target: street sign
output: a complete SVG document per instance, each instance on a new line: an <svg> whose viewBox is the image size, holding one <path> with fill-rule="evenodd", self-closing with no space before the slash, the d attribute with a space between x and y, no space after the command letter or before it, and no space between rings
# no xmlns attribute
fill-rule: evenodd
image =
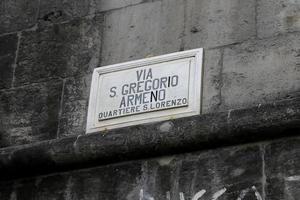
<svg viewBox="0 0 300 200"><path fill-rule="evenodd" d="M171 119L200 114L201 96L202 63L203 55L203 49L197 49L150 58L124 63L96 68L93 73L88 113L87 128L87 133L97 132L98 131L151 122Z"/></svg>

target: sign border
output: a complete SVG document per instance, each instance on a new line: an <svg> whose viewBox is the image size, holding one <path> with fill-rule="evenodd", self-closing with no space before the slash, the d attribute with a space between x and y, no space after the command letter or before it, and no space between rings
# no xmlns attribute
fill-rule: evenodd
<svg viewBox="0 0 300 200"><path fill-rule="evenodd" d="M140 124L161 121L178 118L186 117L201 114L202 96L203 63L203 48L198 48L200 49L196 49L173 53L154 57L148 58L127 62L116 64L95 68L93 72L90 93L88 110L86 130L87 134L101 131L105 130L118 128ZM194 97L191 99L189 98L189 106L185 109L173 108L181 111L168 113L160 117L160 113L167 111L165 110L154 111L155 114L149 115L150 111L146 113L142 113L139 115L146 115L148 114L150 118L146 118L128 121L121 123L100 127L96 127L94 123L95 121L95 111L97 98L98 94L98 90L99 78L101 74L124 70L156 64L182 59L186 58L194 58L195 64L193 81L189 87L194 90L190 92L192 96L194 92ZM129 117L133 117L130 115L129 116L125 116L122 118ZM194 102L190 104L190 101ZM113 119L107 119L110 120L115 120ZM159 116L152 116L157 115Z"/></svg>

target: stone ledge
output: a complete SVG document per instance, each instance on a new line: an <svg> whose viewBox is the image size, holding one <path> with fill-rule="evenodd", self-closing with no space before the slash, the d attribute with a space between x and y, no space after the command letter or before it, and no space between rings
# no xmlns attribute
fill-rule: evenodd
<svg viewBox="0 0 300 200"><path fill-rule="evenodd" d="M244 143L254 142L282 137L286 137L294 135L298 133L300 129L300 98L295 98L255 107L210 114L185 118L118 129L99 133L59 139L26 145L0 149L0 180L5 180L50 173L95 166L135 159L147 158L157 156L189 152L199 150Z"/></svg>

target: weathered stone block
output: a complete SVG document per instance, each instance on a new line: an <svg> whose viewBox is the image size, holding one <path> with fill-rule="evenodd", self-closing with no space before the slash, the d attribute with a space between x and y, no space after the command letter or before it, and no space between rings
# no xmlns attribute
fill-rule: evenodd
<svg viewBox="0 0 300 200"><path fill-rule="evenodd" d="M268 37L284 33L291 32L300 31L300 0L259 0L257 10L257 27L258 37Z"/></svg>
<svg viewBox="0 0 300 200"><path fill-rule="evenodd" d="M13 76L13 71L16 53L18 38L16 34L11 34L13 35L8 35L0 37L0 89L6 88L10 88L12 84Z"/></svg>
<svg viewBox="0 0 300 200"><path fill-rule="evenodd" d="M300 137L296 138L293 138L281 141L273 142L267 145L266 144L264 157L265 159L265 171L267 180L266 187L266 195L267 199L281 200L282 199L291 200L299 198L300 192L299 193L300 179L300 168L299 170L300 162Z"/></svg>
<svg viewBox="0 0 300 200"><path fill-rule="evenodd" d="M5 131L8 138L6 138L7 142L2 146L14 145L34 142L46 139L52 139L56 138L57 131L58 117L62 85L61 81L53 80L55 81L31 85L24 87L1 91L0 96L0 117L2 124L1 131Z"/></svg>
<svg viewBox="0 0 300 200"><path fill-rule="evenodd" d="M59 23L69 21L74 19L83 17L92 16L99 13L112 10L134 5L147 2L147 1L142 0L87 0L76 1L70 0L41 0L39 10L39 17L38 19L40 24L47 25L54 23Z"/></svg>
<svg viewBox="0 0 300 200"><path fill-rule="evenodd" d="M75 0L77 1L71 0L41 0L40 4L39 17L39 22L42 24L49 24L69 21L78 18L83 17L92 16L100 12L102 12L125 7L145 2L142 0L86 0Z"/></svg>
<svg viewBox="0 0 300 200"><path fill-rule="evenodd" d="M258 181L261 177L261 169L262 163L258 146L253 146L244 148L230 148L204 152L199 152L191 154L183 154L142 161L142 174L137 186L140 189L139 194L141 199L190 199L196 198L196 196L208 199L212 199L217 196L221 199L237 199L242 193L247 198L256 196L255 191L258 195L262 194L261 189L261 183ZM200 196L201 191L203 195Z"/></svg>
<svg viewBox="0 0 300 200"><path fill-rule="evenodd" d="M233 147L225 148L203 152L197 152L150 159L126 162L117 164L110 164L82 170L77 170L45 176L41 176L18 180L13 188L0 185L0 190L5 194L9 193L13 194L19 199L48 199L120 199L163 200L168 199L172 200L193 199L252 199L259 199L262 193L260 180L262 163L260 151L258 145L250 145L242 147Z"/></svg>
<svg viewBox="0 0 300 200"><path fill-rule="evenodd" d="M77 135L85 133L86 123L86 118L88 106L89 91L91 82L91 76L87 76L85 77L78 77L68 78L65 83L63 96L62 113L60 118L59 131L59 135L60 137L72 135Z"/></svg>
<svg viewBox="0 0 300 200"><path fill-rule="evenodd" d="M42 0L40 1L39 22L45 24L49 24L68 21L77 18L83 17L85 16L94 14L95 6L93 2L95 1L91 0L59 0Z"/></svg>
<svg viewBox="0 0 300 200"><path fill-rule="evenodd" d="M37 179L35 183L31 180L22 180L15 188L15 194L16 198L21 200L32 199L43 199L47 200L56 199L67 199L64 197L66 197L63 191L66 189L68 182L68 176L64 175L58 175L56 176L52 176L44 178Z"/></svg>
<svg viewBox="0 0 300 200"><path fill-rule="evenodd" d="M13 198L14 194L12 193L14 192L13 189L14 182L3 182L1 183L0 184L0 189L1 187L0 194L0 198L3 200L11 200L9 199Z"/></svg>
<svg viewBox="0 0 300 200"><path fill-rule="evenodd" d="M87 170L81 170L53 175L41 177L25 179L9 184L8 183L0 185L0 194L1 200L10 200L13 195L18 200L41 199L45 200L62 199L66 200L81 199L91 200L94 199L108 200L117 199L139 199L139 189L136 182L140 178L141 170L140 162L132 162L130 163L111 165L104 166Z"/></svg>
<svg viewBox="0 0 300 200"><path fill-rule="evenodd" d="M236 0L231 0L230 3L218 0L210 1L201 1L191 0L187 1L179 0L174 1L168 0L149 2L112 11L105 14L105 22L102 65L115 63L142 58L149 56L164 54L181 50L203 47L212 47L230 44L246 40L255 35L255 0L246 1Z"/></svg>
<svg viewBox="0 0 300 200"><path fill-rule="evenodd" d="M20 46L18 61L16 71L16 85L21 85L29 83L43 81L52 78L72 76L91 73L93 69L98 65L100 53L102 16L96 16L91 19L74 20L65 24L54 24L53 26L40 28L34 31L27 31L22 34L22 40Z"/></svg>
<svg viewBox="0 0 300 200"><path fill-rule="evenodd" d="M94 3L97 5L97 11L101 11L100 12L104 11L108 11L114 9L116 9L133 5L146 2L148 1L142 0L99 0Z"/></svg>
<svg viewBox="0 0 300 200"><path fill-rule="evenodd" d="M222 94L223 108L226 109L231 109L245 107L257 104L265 103L274 100L288 98L299 95L300 87L300 48L299 50L300 40L299 33L285 37L280 37L262 41L253 41L230 47L225 49L224 53L223 68L223 86L221 90Z"/></svg>
<svg viewBox="0 0 300 200"><path fill-rule="evenodd" d="M24 0L20 1L10 0L2 0L0 3L0 34L24 29L34 25L36 23L37 19L38 8L39 4L39 0Z"/></svg>
<svg viewBox="0 0 300 200"><path fill-rule="evenodd" d="M207 185L213 185L223 187L233 184L241 183L246 182L251 182L256 183L261 176L260 170L262 165L261 160L260 152L258 146L251 146L253 147L241 148L233 148L223 149L212 151L203 152L200 154L187 155L181 164L181 177L187 175L184 180L178 182L183 184L187 184L188 180L192 180L195 182L190 182L190 187L197 186L199 191L200 188L206 189ZM197 192L197 187L193 190ZM247 176L247 179L242 178ZM184 173L189 172L186 174Z"/></svg>
<svg viewBox="0 0 300 200"><path fill-rule="evenodd" d="M266 199L277 200L295 200L299 198L300 194L299 187L300 189L300 179L296 180L288 181L290 180L285 180L282 178L268 178L266 184Z"/></svg>
<svg viewBox="0 0 300 200"><path fill-rule="evenodd" d="M265 147L265 158L266 172L266 176L271 178L274 177L279 177L284 178L291 181L296 178L300 173L300 169L296 166L300 166L300 138L298 137L299 138L294 138L288 139L281 141L276 141L269 144Z"/></svg>
<svg viewBox="0 0 300 200"><path fill-rule="evenodd" d="M260 134L261 139L259 140L263 140L266 138L275 138L282 128L284 128L284 124L286 121L286 119L294 119L294 122L287 126L291 130L286 132L290 135L295 135L295 126L300 128L300 120L299 115L300 107L300 98L292 100L294 103L289 105L288 108L284 102L286 102L290 100L284 101L274 102L271 104L263 106L263 108L259 105L250 109L241 109L233 110L229 111L228 116L228 128L230 133L239 132L243 134L239 137L243 140L245 137L249 137L244 141L248 142L255 141ZM272 128L268 129L267 126L272 126ZM273 113L268 111L273 110ZM257 131L259 127L260 131ZM287 134L284 135L287 136Z"/></svg>
<svg viewBox="0 0 300 200"><path fill-rule="evenodd" d="M104 65L127 61L136 59L179 51L181 46L182 40L181 40L184 29L184 0L165 0L163 1L156 1L123 8L123 9L111 11L105 14L105 25L103 37L102 60L101 64Z"/></svg>
<svg viewBox="0 0 300 200"><path fill-rule="evenodd" d="M256 32L255 27L255 0L231 0L227 1L219 0L206 1L192 0L188 0L187 3L185 26L185 36L184 38L185 44L184 48L189 49L203 47L215 47L234 43L242 41L254 36Z"/></svg>
<svg viewBox="0 0 300 200"><path fill-rule="evenodd" d="M202 85L203 83L202 106L202 113L206 113L213 112L217 111L218 109L221 104L221 88L222 80L221 82L222 74L222 62L223 51L218 49L214 49L216 50L205 50L204 54L203 73L203 78Z"/></svg>

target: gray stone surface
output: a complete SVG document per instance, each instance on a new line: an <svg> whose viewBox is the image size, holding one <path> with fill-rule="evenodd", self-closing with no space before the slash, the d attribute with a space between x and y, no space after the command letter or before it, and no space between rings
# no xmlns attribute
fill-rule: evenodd
<svg viewBox="0 0 300 200"><path fill-rule="evenodd" d="M212 47L221 46L238 42L254 37L256 32L255 23L255 0L231 0L227 1L219 0L202 1L196 0L187 0L186 13L184 45L185 49L190 49L202 47ZM175 9L173 12L177 12Z"/></svg>
<svg viewBox="0 0 300 200"><path fill-rule="evenodd" d="M101 36L102 16L96 16L91 19L84 19L71 21L65 24L55 24L51 26L39 28L36 30L27 31L22 33L22 38L20 46L18 61L16 71L16 85L19 86L25 84L39 82L47 80L50 78L64 77L85 74L90 74L94 68L98 66L101 44Z"/></svg>
<svg viewBox="0 0 300 200"><path fill-rule="evenodd" d="M221 199L228 200L232 199L247 200L276 199L277 198L264 198L264 189L263 184L264 170L267 171L273 166L265 165L264 152L261 144L250 144L242 146L230 147L207 151L182 154L165 157L161 157L108 165L56 174L8 182L0 184L0 196L3 200L10 199L12 195L19 199L62 199L66 200L77 199L120 199L163 200L168 199L172 200L193 199ZM285 153L288 155L289 151L284 150L295 143L291 140L282 139L280 147L283 150L280 154ZM273 160L282 159L276 151L269 154ZM277 145L267 141L264 145L271 146ZM281 199L292 200L293 198L286 197ZM274 188L274 193L282 188ZM294 148L298 154L299 150ZM276 185L277 181L272 184ZM277 162L270 162L274 164Z"/></svg>
<svg viewBox="0 0 300 200"><path fill-rule="evenodd" d="M221 104L221 96L222 78L223 50L217 49L213 49L215 50L205 50L204 53L204 60L203 67L204 65L203 80L203 84L202 105L202 113L209 113L218 111L219 108Z"/></svg>
<svg viewBox="0 0 300 200"><path fill-rule="evenodd" d="M50 200L56 199L73 200L77 199L88 200L99 199L103 200L118 199L126 199L127 192L132 190L136 184L136 180L141 172L139 163L133 163L131 164L121 164L113 166L102 167L97 169L78 171L74 173L62 174L45 177L38 177L37 179L21 180L15 185L15 189L11 195L13 195L19 200L37 199ZM110 178L117 176L119 180ZM138 193L131 198L138 197ZM1 199L6 200L6 197Z"/></svg>
<svg viewBox="0 0 300 200"><path fill-rule="evenodd" d="M10 88L12 84L13 78L14 65L18 40L18 38L17 34L10 34L12 35L7 35L0 37L0 85L0 89L6 88Z"/></svg>
<svg viewBox="0 0 300 200"><path fill-rule="evenodd" d="M221 89L222 95L222 103L223 109L232 109L256 105L280 99L290 98L299 95L300 87L300 39L299 34L291 34L291 35L265 40L259 40L247 42L240 45L236 45L231 47L225 48L223 62L223 85Z"/></svg>
<svg viewBox="0 0 300 200"><path fill-rule="evenodd" d="M59 126L59 137L63 137L73 135L77 135L84 134L85 132L87 112L88 107L89 91L92 77L90 75L83 77L74 77L66 79L63 96L63 101Z"/></svg>
<svg viewBox="0 0 300 200"><path fill-rule="evenodd" d="M231 0L230 3L216 0L212 1L200 1L190 0L186 1L180 0L173 1L169 0L163 0L132 6L106 13L105 16L105 23L102 61L102 65L104 65L142 58L149 56L159 55L186 49L190 49L204 47L215 47L240 42L255 36L256 31L255 26L255 0L247 1Z"/></svg>
<svg viewBox="0 0 300 200"><path fill-rule="evenodd" d="M44 0L40 0L39 17L39 22L43 24L49 24L63 22L78 18L83 17L90 15L93 15L95 12L95 5L94 0Z"/></svg>
<svg viewBox="0 0 300 200"><path fill-rule="evenodd" d="M197 199L195 196L201 191L205 192L202 197L204 199L213 199L213 196L219 195L220 199L237 199L240 192L245 189L254 186L260 190L260 183L259 183L261 164L260 157L260 153L257 147L254 146L249 148L241 148L219 149L214 151L202 152L158 158L159 159L153 160L143 161L142 165L143 177L139 186L143 190L142 199L148 199L151 197L158 200L163 199L168 199L168 192L170 196L170 199L179 200L184 196L184 199ZM254 197L254 193L250 192L247 195ZM253 162L240 162L245 159ZM219 159L224 158L225 154L227 159ZM243 179L243 177L248 177L248 179Z"/></svg>
<svg viewBox="0 0 300 200"><path fill-rule="evenodd" d="M146 3L117 10L112 11L105 14L105 23L103 39L102 56L102 60L101 64L104 65L127 61L158 55L179 51L181 46L184 28L184 5L183 0L166 0L162 1L155 1L150 3Z"/></svg>
<svg viewBox="0 0 300 200"><path fill-rule="evenodd" d="M0 34L11 32L24 29L24 28L28 28L34 25L37 21L37 17L39 4L39 0L23 0L19 1L13 0L1 0L0 5Z"/></svg>
<svg viewBox="0 0 300 200"><path fill-rule="evenodd" d="M92 16L99 13L134 5L147 2L147 0L89 0L41 0L39 10L39 22L42 24L48 24L64 22L74 19L88 16Z"/></svg>
<svg viewBox="0 0 300 200"><path fill-rule="evenodd" d="M58 79L53 81L47 82L40 84L31 85L19 88L7 90L2 90L0 93L0 104L1 134L1 147L36 142L47 139L52 139L56 138L58 121L58 116L60 101L62 87L62 83Z"/></svg>
<svg viewBox="0 0 300 200"><path fill-rule="evenodd" d="M198 200L202 199L217 200L294 200L299 198L300 178L299 114L300 76L300 34L299 0L102 0L1 0L0 5L0 200L57 199L74 200L93 199L112 200L116 199L165 200ZM84 136L87 107L92 70L96 67L205 46L202 115L112 130ZM22 37L17 51L18 36Z"/></svg>
<svg viewBox="0 0 300 200"><path fill-rule="evenodd" d="M257 31L260 38L268 37L289 32L300 31L300 0L258 0L257 15Z"/></svg>
<svg viewBox="0 0 300 200"><path fill-rule="evenodd" d="M130 6L141 3L153 1L154 0L99 0L95 1L97 12L108 11L113 9L117 9L125 7Z"/></svg>
<svg viewBox="0 0 300 200"><path fill-rule="evenodd" d="M282 101L249 109L243 109L220 113L208 114L181 119L123 128L91 134L76 136L66 137L55 140L46 141L25 146L0 149L0 176L2 180L62 171L95 166L136 159L143 159L156 156L163 156L202 150L231 145L276 138L292 136L298 133L300 128L299 107L299 99ZM219 153L221 158L225 159L225 155ZM166 127L166 123L170 124L169 128L162 128Z"/></svg>
<svg viewBox="0 0 300 200"><path fill-rule="evenodd" d="M266 195L267 199L278 200L284 199L289 200L297 200L300 196L300 168L299 170L300 162L300 139L299 138L295 139L291 139L286 141L278 141L271 144L266 145L264 157L265 157L266 177Z"/></svg>

